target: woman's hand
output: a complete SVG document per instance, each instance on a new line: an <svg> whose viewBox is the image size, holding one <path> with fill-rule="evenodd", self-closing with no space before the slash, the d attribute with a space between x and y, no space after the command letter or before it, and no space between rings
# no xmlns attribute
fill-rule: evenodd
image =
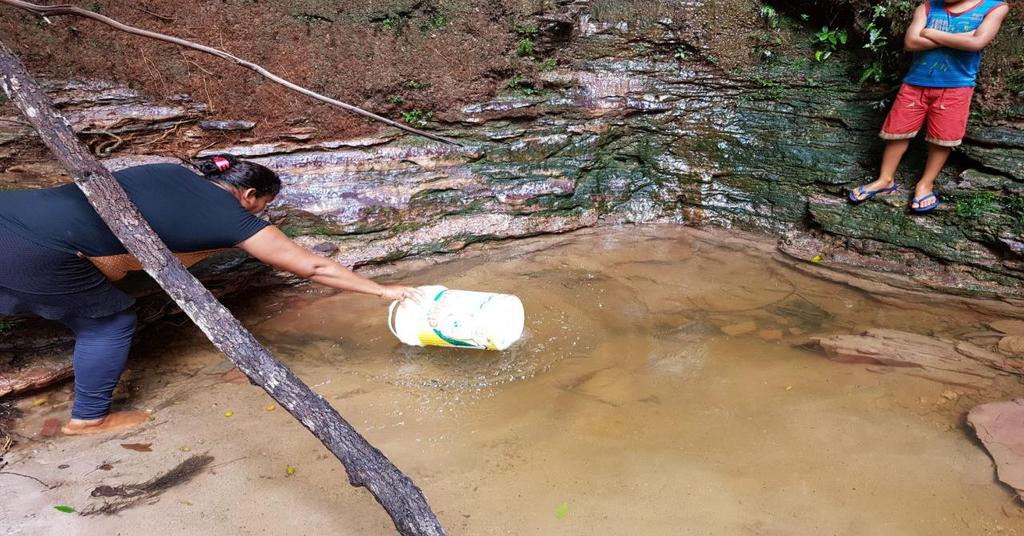
<svg viewBox="0 0 1024 536"><path fill-rule="evenodd" d="M394 285L381 285L381 291L378 295L386 300L395 301L401 301L406 299L410 299L415 301L420 299L422 295L417 289L409 287Z"/></svg>

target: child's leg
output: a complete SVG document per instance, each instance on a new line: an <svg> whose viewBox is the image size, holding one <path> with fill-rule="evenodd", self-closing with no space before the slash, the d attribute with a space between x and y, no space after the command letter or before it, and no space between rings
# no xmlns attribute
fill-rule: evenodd
<svg viewBox="0 0 1024 536"><path fill-rule="evenodd" d="M892 185L895 180L895 175L898 169L900 163L910 144L910 139L901 139L899 140L893 140L888 142L884 151L880 170L879 179L874 184L887 187Z"/></svg>
<svg viewBox="0 0 1024 536"><path fill-rule="evenodd" d="M861 201L869 196L865 192L882 190L890 187L894 184L896 171L912 139L916 136L924 124L927 111L927 107L924 102L924 88L904 84L897 95L879 135L888 142L885 149L878 179L859 188L855 188L851 193L854 199Z"/></svg>
<svg viewBox="0 0 1024 536"><path fill-rule="evenodd" d="M859 200L864 200L869 194L865 192L883 190L892 187L895 181L895 175L900 163L910 144L910 139L898 139L888 141L883 154L882 162L878 179L852 191L852 195Z"/></svg>
<svg viewBox="0 0 1024 536"><path fill-rule="evenodd" d="M928 134L925 140L929 142L928 157L924 171L915 189L914 198L920 199L934 192L935 181L941 172L953 148L960 145L966 133L974 87L934 89L938 94L929 104L928 115ZM939 202L936 197L930 197L922 203L912 203L913 208L927 208Z"/></svg>
<svg viewBox="0 0 1024 536"><path fill-rule="evenodd" d="M952 151L952 147L941 146L929 143L928 155L926 163L921 179L916 185L914 199L920 199L932 193L935 188L934 183L944 167L947 160ZM921 203L913 203L913 208L924 208L932 205L936 203L936 199L930 198Z"/></svg>

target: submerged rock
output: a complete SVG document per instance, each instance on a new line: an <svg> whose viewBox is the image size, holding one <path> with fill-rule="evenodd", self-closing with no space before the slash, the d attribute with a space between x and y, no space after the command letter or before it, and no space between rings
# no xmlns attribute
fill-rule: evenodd
<svg viewBox="0 0 1024 536"><path fill-rule="evenodd" d="M1024 336L1008 336L1001 339L998 344L998 347L1001 352L1014 357L1024 357Z"/></svg>
<svg viewBox="0 0 1024 536"><path fill-rule="evenodd" d="M758 332L758 336L763 340L768 342L772 342L782 340L785 335L783 331L776 329L768 329L766 330L762 330Z"/></svg>
<svg viewBox="0 0 1024 536"><path fill-rule="evenodd" d="M1015 490L1020 498L1024 501L1024 399L984 404L971 409L966 420L995 462L998 479Z"/></svg>
<svg viewBox="0 0 1024 536"><path fill-rule="evenodd" d="M1014 320L1004 319L991 322L989 326L997 331L1010 336L1024 336L1024 321L1020 320Z"/></svg>
<svg viewBox="0 0 1024 536"><path fill-rule="evenodd" d="M730 336L739 336L757 331L758 327L756 323L752 321L747 321L739 323L723 326L721 328L722 332Z"/></svg>
<svg viewBox="0 0 1024 536"><path fill-rule="evenodd" d="M1006 360L1004 356L966 342L953 342L913 333L887 329L872 329L860 335L843 335L812 339L812 344L823 350L829 358L840 362L879 365L905 370L909 374L949 384L977 387L989 386L999 372L1010 372L1024 375L1024 368Z"/></svg>

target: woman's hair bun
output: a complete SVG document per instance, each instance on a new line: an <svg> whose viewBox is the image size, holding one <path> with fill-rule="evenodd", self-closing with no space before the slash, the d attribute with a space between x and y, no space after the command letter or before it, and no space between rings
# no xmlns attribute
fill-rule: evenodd
<svg viewBox="0 0 1024 536"><path fill-rule="evenodd" d="M204 175L208 177L216 176L229 170L238 164L239 160L233 155L227 154L220 154L199 158L194 161L195 167Z"/></svg>
<svg viewBox="0 0 1024 536"><path fill-rule="evenodd" d="M266 167L253 162L240 160L236 156L229 154L217 154L196 159L191 161L192 166L201 173L208 180L243 190L253 188L259 196L276 196L281 190L281 180L273 171Z"/></svg>

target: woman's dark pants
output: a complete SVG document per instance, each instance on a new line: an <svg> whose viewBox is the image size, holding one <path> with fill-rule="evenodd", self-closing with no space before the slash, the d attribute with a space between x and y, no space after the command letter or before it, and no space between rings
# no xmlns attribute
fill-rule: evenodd
<svg viewBox="0 0 1024 536"><path fill-rule="evenodd" d="M75 395L71 418L87 420L101 418L108 414L112 401L112 393L125 367L136 325L136 314L130 310L100 318L71 317L59 320L74 332L76 338L73 360L75 379Z"/></svg>

